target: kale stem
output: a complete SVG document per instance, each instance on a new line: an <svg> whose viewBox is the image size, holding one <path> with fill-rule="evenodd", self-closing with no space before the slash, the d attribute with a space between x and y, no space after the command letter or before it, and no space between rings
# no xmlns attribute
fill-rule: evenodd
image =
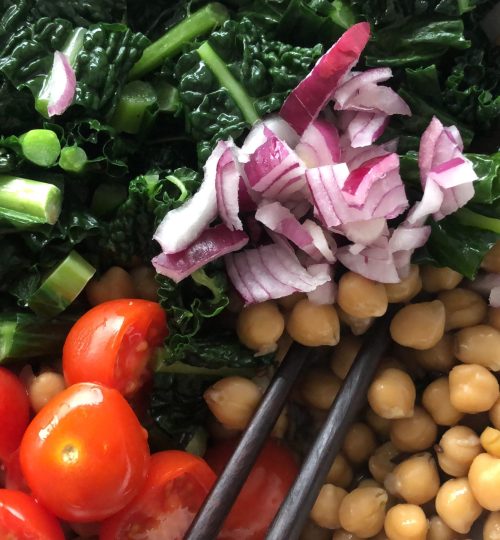
<svg viewBox="0 0 500 540"><path fill-rule="evenodd" d="M462 208L455 213L458 219L463 225L470 226L477 228L494 232L500 235L500 219L497 219L485 216L472 211L467 208Z"/></svg>
<svg viewBox="0 0 500 540"><path fill-rule="evenodd" d="M223 23L229 16L227 9L222 4L216 3L211 3L197 11L171 29L164 35L145 49L142 56L132 68L129 74L129 79L137 79L142 77L158 67L168 58L180 52L185 44L210 31L215 27Z"/></svg>
<svg viewBox="0 0 500 540"><path fill-rule="evenodd" d="M189 196L189 192L188 191L184 185L177 177L173 175L170 175L166 177L166 181L167 180L173 184L179 189L180 193L180 195L178 199L178 203L183 201Z"/></svg>
<svg viewBox="0 0 500 540"><path fill-rule="evenodd" d="M247 93L244 88L233 76L224 62L213 49L208 42L204 42L198 49L198 53L203 61L213 73L218 80L222 87L226 88L236 104L242 112L244 118L249 124L253 124L259 120L259 116L256 111L251 98Z"/></svg>

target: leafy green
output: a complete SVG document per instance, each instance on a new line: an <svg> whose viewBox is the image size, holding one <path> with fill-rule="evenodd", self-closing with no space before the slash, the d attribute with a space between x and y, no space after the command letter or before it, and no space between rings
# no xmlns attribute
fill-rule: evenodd
<svg viewBox="0 0 500 540"><path fill-rule="evenodd" d="M475 191L473 202L490 204L500 198L500 152L491 155L469 154L467 156L473 163L475 172L480 179L474 183Z"/></svg>

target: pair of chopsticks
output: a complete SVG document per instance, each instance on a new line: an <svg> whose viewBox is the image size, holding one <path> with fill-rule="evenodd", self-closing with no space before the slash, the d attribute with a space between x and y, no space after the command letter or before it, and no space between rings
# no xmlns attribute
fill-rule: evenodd
<svg viewBox="0 0 500 540"><path fill-rule="evenodd" d="M348 429L365 403L367 391L376 371L379 361L389 345L389 325L397 307L391 304L386 315L378 320L366 335L362 346L330 410L326 420L303 464L300 472L267 533L266 540L295 540L299 537L331 465L339 451ZM215 540L236 498L259 455L277 420L290 392L302 369L314 354L314 350L294 343L275 374L258 408L231 458L201 508L186 535L184 540Z"/></svg>

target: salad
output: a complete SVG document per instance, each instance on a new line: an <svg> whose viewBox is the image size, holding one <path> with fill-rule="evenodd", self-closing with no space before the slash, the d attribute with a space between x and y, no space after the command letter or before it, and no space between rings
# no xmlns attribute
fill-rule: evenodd
<svg viewBox="0 0 500 540"><path fill-rule="evenodd" d="M424 540L473 537L494 540L500 529L500 238L500 57L497 4L492 0L351 1L339 0L150 1L120 0L0 0L0 401L0 537L22 539L181 540L249 422L278 365L294 341L317 350L316 361L306 368L224 525L219 539L263 539L371 325L393 304L401 306L391 324L391 347L368 391L366 411L350 429L313 508L301 538Z"/></svg>

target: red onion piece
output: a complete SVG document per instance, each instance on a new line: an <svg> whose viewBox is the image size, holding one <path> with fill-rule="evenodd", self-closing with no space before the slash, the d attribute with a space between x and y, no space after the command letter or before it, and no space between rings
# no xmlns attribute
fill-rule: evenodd
<svg viewBox="0 0 500 540"><path fill-rule="evenodd" d="M236 147L232 141L228 141L226 149L219 160L217 164L215 184L218 212L222 220L230 230L242 230L243 226L239 216L239 199L241 178L240 163Z"/></svg>
<svg viewBox="0 0 500 540"><path fill-rule="evenodd" d="M335 109L339 106L338 110L344 110L346 103L359 92L362 88L368 84L374 84L386 81L392 78L392 70L389 68L374 68L363 72L351 73L352 76L347 79L343 84L338 87L334 95L334 99L336 103Z"/></svg>
<svg viewBox="0 0 500 540"><path fill-rule="evenodd" d="M296 153L308 167L317 167L330 164L339 163L341 154L339 135L335 126L331 123L325 120L318 119L311 123L304 133L295 149Z"/></svg>
<svg viewBox="0 0 500 540"><path fill-rule="evenodd" d="M346 236L351 241L356 244L367 246L374 243L380 236L389 234L386 220L383 218L374 218L369 220L347 223L342 225L340 232Z"/></svg>
<svg viewBox="0 0 500 540"><path fill-rule="evenodd" d="M335 254L337 247L333 236L327 231L313 221L311 220L305 220L302 226L310 235L312 239L312 245L305 248L305 250L313 259L319 261L324 260L330 263L334 263L336 259Z"/></svg>
<svg viewBox="0 0 500 540"><path fill-rule="evenodd" d="M52 68L46 87L42 91L48 95L48 100L47 111L49 117L63 114L73 101L76 89L76 76L74 71L69 62L69 60L63 52L55 51Z"/></svg>
<svg viewBox="0 0 500 540"><path fill-rule="evenodd" d="M153 265L158 273L168 277L178 283L206 264L231 252L239 250L247 244L249 239L246 234L240 231L232 231L222 224L207 229L198 237L196 241L185 249L177 253L171 254L162 253L152 260Z"/></svg>
<svg viewBox="0 0 500 540"><path fill-rule="evenodd" d="M320 305L331 304L335 303L337 291L337 284L332 280L319 286L312 291L307 293L308 299L312 302ZM315 264L307 267L308 272L313 275L318 275L323 273L323 272L331 274L331 268L329 265L321 264Z"/></svg>
<svg viewBox="0 0 500 540"><path fill-rule="evenodd" d="M354 117L347 127L347 134L353 148L369 146L382 135L388 123L389 119L387 115L382 113L366 112L361 111L356 113Z"/></svg>
<svg viewBox="0 0 500 540"><path fill-rule="evenodd" d="M358 23L349 28L340 38L318 61L310 73L291 93L283 104L280 114L295 130L301 136L312 121L316 119L321 111L332 96L344 77L358 61L361 53L366 45L370 36L370 27L368 23Z"/></svg>

